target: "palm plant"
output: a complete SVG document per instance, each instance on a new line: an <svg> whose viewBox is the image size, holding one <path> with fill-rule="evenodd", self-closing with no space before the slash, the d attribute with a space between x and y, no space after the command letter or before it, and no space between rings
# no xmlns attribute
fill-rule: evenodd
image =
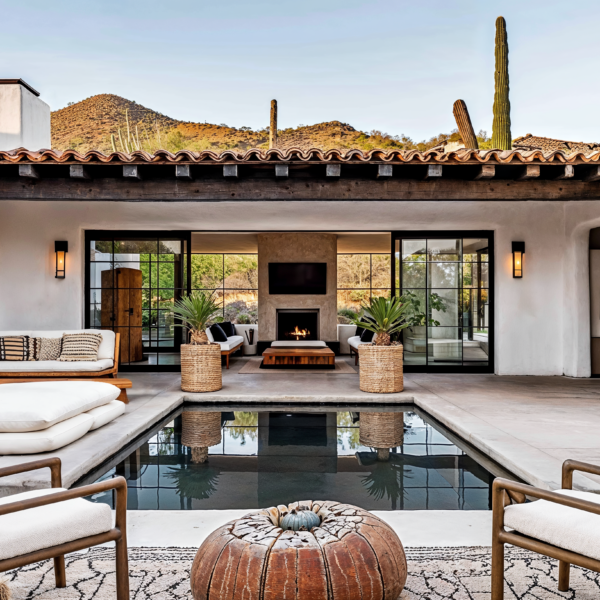
<svg viewBox="0 0 600 600"><path fill-rule="evenodd" d="M206 344L210 343L206 334L207 325L211 321L218 322L222 321L222 317L216 316L222 309L222 305L215 300L215 291L210 294L203 291L199 291L183 297L173 304L173 313L182 321L175 326L186 327L190 329L190 341L191 345Z"/></svg>
<svg viewBox="0 0 600 600"><path fill-rule="evenodd" d="M377 334L375 341L376 346L391 346L391 336L403 329L410 326L404 314L410 305L397 297L390 298L380 297L372 298L369 305L362 305L363 317L357 317L353 319L353 323L358 326Z"/></svg>

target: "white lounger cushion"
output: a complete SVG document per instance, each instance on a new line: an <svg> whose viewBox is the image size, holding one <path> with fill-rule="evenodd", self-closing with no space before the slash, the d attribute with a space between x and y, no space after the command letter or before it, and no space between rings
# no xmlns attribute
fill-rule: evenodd
<svg viewBox="0 0 600 600"><path fill-rule="evenodd" d="M93 409L84 414L94 417L93 425L91 426L90 430L94 430L105 425L121 415L125 412L125 404L115 399L114 401L99 407Z"/></svg>
<svg viewBox="0 0 600 600"><path fill-rule="evenodd" d="M222 351L226 350L230 350L234 348L240 344L243 343L244 339L242 336L235 335L227 338L227 342L218 342L220 346Z"/></svg>
<svg viewBox="0 0 600 600"><path fill-rule="evenodd" d="M348 343L352 348L357 349L359 345L364 344L371 344L372 342L365 342L361 341L360 336L355 336L348 338ZM376 335L374 335L373 340L374 341Z"/></svg>
<svg viewBox="0 0 600 600"><path fill-rule="evenodd" d="M0 455L17 454L34 454L56 450L73 442L85 435L91 428L94 423L94 417L84 413L68 419L41 431L9 433L0 433Z"/></svg>
<svg viewBox="0 0 600 600"><path fill-rule="evenodd" d="M97 361L77 361L73 362L51 361L0 361L0 372L12 372L16 373L23 372L31 373L50 372L99 372L113 367L113 359L101 359Z"/></svg>
<svg viewBox="0 0 600 600"><path fill-rule="evenodd" d="M520 533L540 540L560 548L572 551L593 559L600 560L600 516L573 508L542 500L538 500L529 503L506 506L504 520L506 528L515 530ZM600 504L600 495L594 493L571 490L557 490L558 493Z"/></svg>
<svg viewBox="0 0 600 600"><path fill-rule="evenodd" d="M110 507L103 503L95 503L79 498L0 516L0 560L11 558L72 541L85 537L107 532L112 529L112 516ZM66 490L63 488L35 490L0 498L0 505L47 495Z"/></svg>
<svg viewBox="0 0 600 600"><path fill-rule="evenodd" d="M0 385L0 432L29 432L43 430L72 417L109 403L119 397L120 389L108 383L88 381L57 381L55 382L37 382L6 384Z"/></svg>
<svg viewBox="0 0 600 600"><path fill-rule="evenodd" d="M85 330L74 330L46 331L42 330L20 331L0 331L0 337L18 335L26 335L31 337L48 338L58 338L63 336L63 334L71 334L87 332L92 333L97 333L102 335L102 341L98 350L98 360L107 359L111 361L111 367L114 360L115 338L115 333L109 330L87 329ZM4 371L4 361L0 365L0 371ZM41 365L42 363L38 361L33 361L33 364ZM70 370L82 370L78 368ZM76 363L78 366L82 363Z"/></svg>
<svg viewBox="0 0 600 600"><path fill-rule="evenodd" d="M291 347L322 348L327 347L327 345L324 341L300 340L298 341L275 341L271 343L271 347Z"/></svg>

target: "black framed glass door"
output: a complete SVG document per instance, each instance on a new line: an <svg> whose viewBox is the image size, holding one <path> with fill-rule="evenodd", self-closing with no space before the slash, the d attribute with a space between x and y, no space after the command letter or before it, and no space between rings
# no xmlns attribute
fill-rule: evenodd
<svg viewBox="0 0 600 600"><path fill-rule="evenodd" d="M426 232L394 232L392 241L393 275L393 293L404 298L410 305L409 318L411 326L402 332L406 372L494 372L493 283L493 231Z"/></svg>
<svg viewBox="0 0 600 600"><path fill-rule="evenodd" d="M189 286L187 275L189 235L185 232L86 232L86 305L86 327L112 330L121 335L120 364L123 370L152 370L159 366L164 370L178 370L180 363L179 348L182 342L182 328L176 326L173 310L173 304Z"/></svg>

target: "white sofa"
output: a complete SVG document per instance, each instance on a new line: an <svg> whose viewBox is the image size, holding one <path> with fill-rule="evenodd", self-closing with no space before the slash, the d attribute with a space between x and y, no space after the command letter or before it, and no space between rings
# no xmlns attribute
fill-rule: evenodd
<svg viewBox="0 0 600 600"><path fill-rule="evenodd" d="M374 334L371 342L362 342L360 336L355 336L348 338L347 342L350 348L350 355L355 354L355 364L358 364L358 349L360 345L365 344L371 344L376 338L378 334Z"/></svg>
<svg viewBox="0 0 600 600"><path fill-rule="evenodd" d="M43 338L60 338L65 334L72 334L85 332L102 334L102 340L98 352L98 360L93 362L83 361L72 362L52 361L0 361L0 377L10 377L18 373L31 373L32 377L39 373L41 377L45 373L73 373L92 374L101 376L112 371L116 372L115 362L116 337L114 331L106 330L90 329L86 330L69 330L47 331L38 330L24 331L0 331L0 337L13 336L25 336Z"/></svg>
<svg viewBox="0 0 600 600"><path fill-rule="evenodd" d="M236 335L228 337L226 342L218 342L221 348L221 355L226 357L226 368L229 369L229 358L231 354L241 348L244 342L244 338L240 335ZM207 336L210 342L215 342L213 335L209 328L207 328L206 331Z"/></svg>
<svg viewBox="0 0 600 600"><path fill-rule="evenodd" d="M120 390L115 386L108 383L93 381L46 381L8 384L0 386L0 455L13 454L32 454L56 450L80 438L89 431L102 427L125 412L125 404L117 400Z"/></svg>

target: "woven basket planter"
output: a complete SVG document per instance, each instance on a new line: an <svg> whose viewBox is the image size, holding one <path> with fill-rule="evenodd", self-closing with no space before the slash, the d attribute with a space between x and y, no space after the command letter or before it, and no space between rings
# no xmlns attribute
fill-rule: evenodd
<svg viewBox="0 0 600 600"><path fill-rule="evenodd" d="M385 346L379 346L367 344L360 344L358 348L360 369L360 390L372 393L391 393L403 391L403 345Z"/></svg>
<svg viewBox="0 0 600 600"><path fill-rule="evenodd" d="M184 344L181 347L181 390L188 392L209 392L221 390L222 386L221 353L219 344L204 344L200 345Z"/></svg>
<svg viewBox="0 0 600 600"><path fill-rule="evenodd" d="M361 445L376 448L394 448L403 444L404 434L404 421L402 412L361 412L359 424L360 428L359 439Z"/></svg>

